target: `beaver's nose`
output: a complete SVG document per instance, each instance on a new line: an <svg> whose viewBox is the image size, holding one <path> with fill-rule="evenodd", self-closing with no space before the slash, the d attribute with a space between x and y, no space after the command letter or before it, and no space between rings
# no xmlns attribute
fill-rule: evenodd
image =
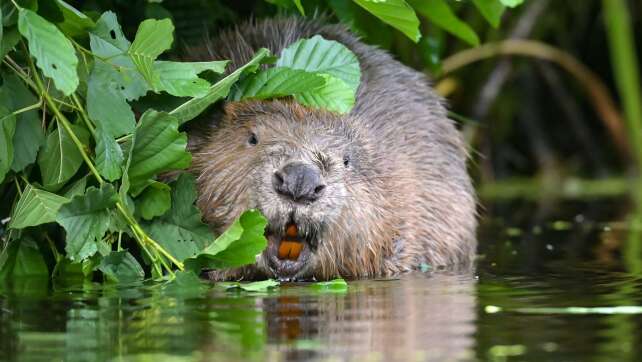
<svg viewBox="0 0 642 362"><path fill-rule="evenodd" d="M299 162L293 162L287 164L273 174L273 186L277 193L288 197L297 202L313 202L320 198L326 188L323 182L320 171L317 167Z"/></svg>

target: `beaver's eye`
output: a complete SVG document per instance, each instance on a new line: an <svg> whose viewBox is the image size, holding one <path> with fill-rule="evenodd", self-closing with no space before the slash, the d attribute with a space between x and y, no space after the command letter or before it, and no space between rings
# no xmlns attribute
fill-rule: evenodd
<svg viewBox="0 0 642 362"><path fill-rule="evenodd" d="M258 140L257 136L253 133L251 133L249 138L248 139L248 144L254 146L258 144Z"/></svg>
<svg viewBox="0 0 642 362"><path fill-rule="evenodd" d="M350 157L347 155L346 154L343 158L343 163L345 167L348 167L350 163Z"/></svg>

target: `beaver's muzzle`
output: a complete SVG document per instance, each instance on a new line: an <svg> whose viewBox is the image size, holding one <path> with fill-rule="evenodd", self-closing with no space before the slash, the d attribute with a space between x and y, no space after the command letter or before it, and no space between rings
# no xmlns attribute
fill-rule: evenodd
<svg viewBox="0 0 642 362"><path fill-rule="evenodd" d="M297 203L311 203L317 200L323 195L326 186L320 171L317 166L296 161L288 163L275 172L273 176L273 186L275 191L280 195Z"/></svg>

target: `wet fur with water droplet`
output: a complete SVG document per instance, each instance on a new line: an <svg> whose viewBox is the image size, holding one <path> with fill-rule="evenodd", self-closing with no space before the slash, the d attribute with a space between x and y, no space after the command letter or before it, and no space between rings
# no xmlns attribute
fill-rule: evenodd
<svg viewBox="0 0 642 362"><path fill-rule="evenodd" d="M210 279L252 279L270 277L285 279L327 279L339 276L350 278L388 276L418 268L424 263L434 266L471 263L475 253L476 201L466 167L467 156L462 138L447 114L442 99L436 95L423 74L401 64L384 51L364 44L340 25L325 25L317 20L289 19L274 19L243 24L208 43L203 52L192 57L197 60L231 59L229 72L246 63L259 48L266 47L276 54L296 40L318 34L346 45L359 59L362 75L354 108L347 116L308 108L288 99L265 101L230 102L203 127L197 127L189 132L190 149L194 153L192 170L198 177L199 196L198 203L206 221L216 232L222 232L246 209L257 208L269 219L268 234L283 235L288 224L295 221L301 235L309 241L304 263L285 275L271 262L270 247L258 257L255 265L206 273ZM294 203L275 192L272 182L273 174L286 163L294 161L314 165L320 170L326 186L323 196L311 203Z"/></svg>

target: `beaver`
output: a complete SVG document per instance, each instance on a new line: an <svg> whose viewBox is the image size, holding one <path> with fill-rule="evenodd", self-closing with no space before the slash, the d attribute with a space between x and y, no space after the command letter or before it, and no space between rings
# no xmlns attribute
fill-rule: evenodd
<svg viewBox="0 0 642 362"><path fill-rule="evenodd" d="M238 268L206 272L207 277L214 280L273 278L284 280L325 280L337 277L351 278L385 277L419 268L426 264L434 267L470 263L476 251L476 200L466 166L467 154L461 135L447 115L443 100L432 90L426 76L400 63L385 51L365 44L343 26L299 18L254 20L222 33L208 43L205 54L191 56L195 60L230 59L230 72L248 62L258 49L265 47L277 55L295 41L317 35L343 44L355 54L360 62L361 80L353 109L346 115L303 106L290 99L251 101L229 101L202 126L188 131L189 147L193 155L192 172L196 173L199 193L197 204L213 231L222 232L246 209L259 209L268 220L266 231L269 246L256 259L256 264Z"/></svg>

